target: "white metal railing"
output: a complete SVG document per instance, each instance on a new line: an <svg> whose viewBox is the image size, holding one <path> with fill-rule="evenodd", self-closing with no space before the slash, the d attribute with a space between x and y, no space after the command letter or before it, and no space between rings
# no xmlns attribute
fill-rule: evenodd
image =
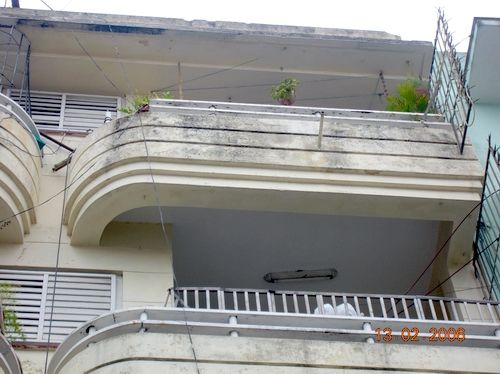
<svg viewBox="0 0 500 374"><path fill-rule="evenodd" d="M449 321L473 323L477 322L500 325L500 303L495 301L473 300L466 300L427 296L375 295L339 293L261 290L209 288L190 287L192 288L178 288L169 290L169 296L173 302L173 306L197 309L216 310L304 314L321 314L341 315L355 317L379 318L399 320L414 320L430 322L443 321Z"/></svg>
<svg viewBox="0 0 500 374"><path fill-rule="evenodd" d="M436 114L430 114L426 116L421 113L410 113L383 111L352 109L291 106L224 102L185 100L157 99L152 99L150 103L150 109L155 112L180 110L184 112L234 113L260 115L270 117L295 117L317 119L322 115L326 118L358 121L363 120L377 122L386 120L390 120L392 124L398 123L411 122L413 126L415 121L423 121L425 118L429 125L435 122L443 122L443 116Z"/></svg>
<svg viewBox="0 0 500 374"><path fill-rule="evenodd" d="M387 317L378 317L365 316L316 314L292 313L262 311L219 309L204 309L200 300L197 307L170 307L160 308L156 307L135 308L108 313L86 323L67 337L60 345L50 361L48 374L57 374L78 354L94 343L101 342L101 349L106 350L105 341L117 336L129 336L133 334L162 333L204 335L240 337L239 336L269 338L343 341L348 342L364 342L368 344L419 344L496 348L500 345L500 325L498 321L498 303L477 302L492 311L491 318L498 322L465 322L457 320L419 319L392 318L386 308ZM394 297L371 295L373 302L393 299L396 304ZM261 291L261 295L269 296L272 304L273 295L283 295L275 292ZM234 297L234 292L244 292L232 290L224 293L214 293L219 296L226 295ZM466 301L455 301L458 315L460 308ZM409 296L404 299L417 301L423 298ZM182 293L197 290L196 289L176 289ZM204 292L216 289L198 289L199 293ZM426 307L417 302L418 306ZM441 334L442 329L446 334Z"/></svg>

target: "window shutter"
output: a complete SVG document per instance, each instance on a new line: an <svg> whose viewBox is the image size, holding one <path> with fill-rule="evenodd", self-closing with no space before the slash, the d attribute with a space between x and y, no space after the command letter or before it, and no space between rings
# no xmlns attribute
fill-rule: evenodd
<svg viewBox="0 0 500 374"><path fill-rule="evenodd" d="M99 274L58 272L57 277L57 282L55 294L54 290L55 272L0 270L0 283L9 285L10 295L4 299L4 304L16 312L18 321L22 328L27 342L48 342L49 329L51 329L50 342L60 342L77 327L92 319L115 309L116 276L112 274Z"/></svg>
<svg viewBox="0 0 500 374"><path fill-rule="evenodd" d="M38 127L42 129L77 130L91 130L102 125L107 111L111 112L111 118L116 119L120 101L119 97L91 95L36 91L31 91L31 110L33 120ZM19 90L12 90L10 94L11 98L19 103L21 100Z"/></svg>

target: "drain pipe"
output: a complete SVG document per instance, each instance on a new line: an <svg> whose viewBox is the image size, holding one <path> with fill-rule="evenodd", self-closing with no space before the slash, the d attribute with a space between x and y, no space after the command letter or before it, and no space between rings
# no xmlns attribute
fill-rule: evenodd
<svg viewBox="0 0 500 374"><path fill-rule="evenodd" d="M70 153L69 157L54 165L52 169L53 173L59 170L68 165L71 161L72 156L76 150L75 149L68 146L54 138L42 132L39 132L41 136L56 144L60 147L65 149L70 152Z"/></svg>

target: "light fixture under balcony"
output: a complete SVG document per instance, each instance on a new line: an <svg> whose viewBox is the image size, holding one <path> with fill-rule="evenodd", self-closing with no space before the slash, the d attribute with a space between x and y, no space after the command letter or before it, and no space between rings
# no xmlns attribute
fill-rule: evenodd
<svg viewBox="0 0 500 374"><path fill-rule="evenodd" d="M305 270L284 271L280 272L271 272L264 275L264 280L270 283L280 282L285 281L300 280L321 279L331 279L335 278L337 274L337 270L333 268L327 269Z"/></svg>

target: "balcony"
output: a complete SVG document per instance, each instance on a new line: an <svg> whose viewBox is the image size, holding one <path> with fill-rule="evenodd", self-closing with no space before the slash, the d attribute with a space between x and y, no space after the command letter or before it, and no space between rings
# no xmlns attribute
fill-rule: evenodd
<svg viewBox="0 0 500 374"><path fill-rule="evenodd" d="M180 288L170 291L169 308L144 308L125 310L105 315L89 322L75 331L61 344L50 362L49 373L91 372L97 368L109 370L126 369L135 372L170 370L179 372L186 367L193 367L193 350L204 368L224 373L245 368L253 372L263 366L268 373L280 372L280 367L308 372L318 366L328 369L351 367L370 369L445 370L449 372L494 372L498 367L497 349L500 344L500 306L498 302L461 300L434 297L375 295L208 288ZM362 361L359 352L379 359ZM430 354L434 359L423 362L420 358L422 354ZM453 356L453 361L446 360L446 355ZM342 355L329 354L338 351ZM330 352L327 356L320 352Z"/></svg>
<svg viewBox="0 0 500 374"><path fill-rule="evenodd" d="M452 127L439 116L370 111L205 102L154 100L150 112L123 118L95 130L81 145L73 158L69 179L70 187L65 219L72 244L97 245L107 225L120 214L134 209L156 205L151 182L154 178L161 205L186 207L302 213L405 218L457 222L480 200L482 171L470 144L466 143L463 154L459 152Z"/></svg>
<svg viewBox="0 0 500 374"><path fill-rule="evenodd" d="M38 131L28 114L16 103L4 95L0 93L0 145L2 149L0 161L0 220L0 242L22 243L25 234L29 233L31 224L36 222L35 209L29 209L37 204L41 169L41 153L37 142L39 138ZM21 214L16 215L19 211Z"/></svg>
<svg viewBox="0 0 500 374"><path fill-rule="evenodd" d="M3 334L0 334L0 369L6 374L21 374L23 373L19 359L14 350Z"/></svg>

